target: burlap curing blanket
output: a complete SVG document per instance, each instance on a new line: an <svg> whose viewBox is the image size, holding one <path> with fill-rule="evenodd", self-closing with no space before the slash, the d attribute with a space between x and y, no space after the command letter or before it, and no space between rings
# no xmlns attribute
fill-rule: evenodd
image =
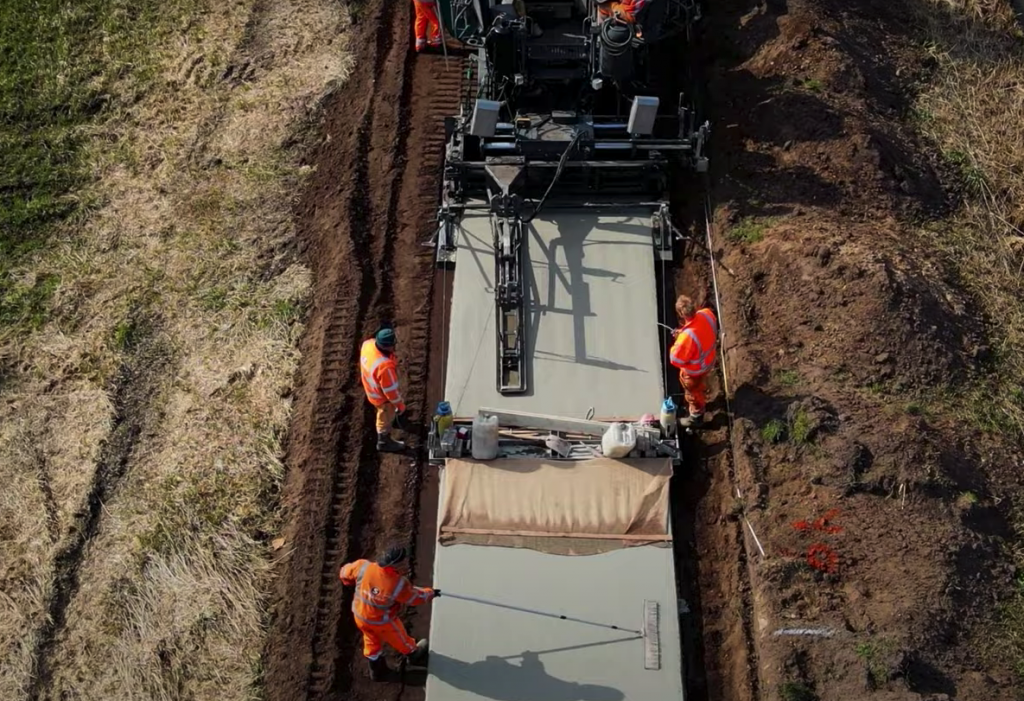
<svg viewBox="0 0 1024 701"><path fill-rule="evenodd" d="M511 458L483 462L449 459L445 466L439 530L440 545L465 544L526 548L557 555L591 555L637 545L670 546L669 523L669 481L672 474L671 459L617 460L602 458L580 461Z"/></svg>

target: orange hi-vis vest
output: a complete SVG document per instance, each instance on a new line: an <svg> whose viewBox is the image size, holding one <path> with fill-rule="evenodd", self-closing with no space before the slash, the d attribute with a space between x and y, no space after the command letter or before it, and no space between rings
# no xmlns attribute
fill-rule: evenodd
<svg viewBox="0 0 1024 701"><path fill-rule="evenodd" d="M384 625L396 619L400 613L403 605L415 606L426 603L433 598L433 589L416 587L411 584L408 579L393 568L380 566L366 559L361 559L342 566L340 573L341 582L348 586L355 586L355 593L353 598L352 611L357 620L370 625Z"/></svg>
<svg viewBox="0 0 1024 701"><path fill-rule="evenodd" d="M397 367L393 356L389 357L383 353L376 347L375 340L371 338L363 342L361 348L360 367L362 383L367 397L371 404L378 407L390 403L399 407L403 404L399 391Z"/></svg>
<svg viewBox="0 0 1024 701"><path fill-rule="evenodd" d="M681 372L690 377L697 377L706 374L714 364L716 357L715 349L718 329L717 320L710 308L702 308L694 316L683 328L677 336L670 352L670 361L672 365L680 368Z"/></svg>

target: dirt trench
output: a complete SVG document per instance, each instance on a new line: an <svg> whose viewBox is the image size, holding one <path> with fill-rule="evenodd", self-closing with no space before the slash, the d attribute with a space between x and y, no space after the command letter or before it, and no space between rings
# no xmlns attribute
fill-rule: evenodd
<svg viewBox="0 0 1024 701"><path fill-rule="evenodd" d="M443 397L443 341L452 275L434 269L432 249L421 245L428 239L439 198L444 136L443 117L458 112L461 57L416 56L410 52L411 4L373 5L355 27L356 71L328 108L324 142L310 160L318 170L297 208L304 251L314 268L317 286L296 383L295 413L287 447L289 474L284 496L289 525L266 664L267 698L271 699L422 699L422 688L410 678L376 686L365 677L358 633L349 614L350 593L344 592L336 575L343 562L372 555L391 541L411 546L413 581L429 585L432 568L437 487L435 472L411 457L377 456L372 413L362 394L357 371L358 344L384 321L394 321L399 336L404 392L415 422L426 423L431 407ZM710 449L693 442L690 466L673 484L679 593L691 609L683 617L687 699L756 699L756 663L749 641L749 611L740 523L721 517L735 501L725 432L715 428ZM709 294L708 262L698 246L677 251L689 259L674 275L660 279L665 300L686 289L698 297ZM681 218L703 237L703 199L683 197ZM427 635L430 607L411 611L407 621L414 638ZM413 449L421 445L422 435L411 440ZM689 182L678 190L693 192Z"/></svg>
<svg viewBox="0 0 1024 701"><path fill-rule="evenodd" d="M406 436L410 454L381 456L376 452L373 414L363 395L357 368L359 343L385 322L393 322L399 339L400 374L412 424L423 424L430 414L426 400L429 364L434 361L437 325L432 322L434 267L432 250L425 246L437 205L444 136L442 116L457 111L459 57L416 56L410 51L412 3L379 3L367 8L354 28L355 72L328 107L323 142L309 160L318 170L297 208L303 252L313 266L316 282L309 326L301 343L303 358L296 380L295 413L286 448L287 479L284 502L289 523L266 662L267 699L391 699L401 692L401 684L372 685L365 676L359 635L348 612L352 593L344 591L337 576L342 563L375 554L392 542L415 549L420 495L425 467L415 458L423 436ZM414 637L427 634L426 621L409 622ZM413 574L417 582L429 582L429 569L418 567ZM402 698L417 696L411 689Z"/></svg>

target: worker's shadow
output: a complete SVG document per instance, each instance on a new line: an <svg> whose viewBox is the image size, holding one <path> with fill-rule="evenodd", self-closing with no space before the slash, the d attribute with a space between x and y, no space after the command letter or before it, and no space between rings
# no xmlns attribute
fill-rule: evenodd
<svg viewBox="0 0 1024 701"><path fill-rule="evenodd" d="M432 652L428 663L430 673L448 685L475 695L501 701L623 701L625 695L617 689L605 686L570 682L550 676L545 670L538 654L534 652L523 652L521 664L514 664L507 659L496 656L489 656L482 661L470 663Z"/></svg>

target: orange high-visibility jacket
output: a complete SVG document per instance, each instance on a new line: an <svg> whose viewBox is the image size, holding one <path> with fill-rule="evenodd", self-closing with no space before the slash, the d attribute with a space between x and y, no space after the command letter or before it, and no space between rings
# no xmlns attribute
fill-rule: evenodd
<svg viewBox="0 0 1024 701"><path fill-rule="evenodd" d="M379 407L389 403L394 404L400 411L405 409L399 390L397 367L394 356L387 356L376 347L374 339L363 341L361 348L360 367L362 383L368 400L375 406Z"/></svg>
<svg viewBox="0 0 1024 701"><path fill-rule="evenodd" d="M682 374L692 377L702 376L710 370L716 358L715 346L717 339L718 325L714 313L708 308L701 308L677 335L670 352L670 361L673 366L680 368Z"/></svg>
<svg viewBox="0 0 1024 701"><path fill-rule="evenodd" d="M354 562L346 564L340 569L340 579L344 585L355 586L352 608L353 614L358 621L372 625L381 625L391 622L400 614L402 605L416 606L429 602L433 597L434 589L413 586L407 578L391 567L382 567L366 559L361 559Z"/></svg>
<svg viewBox="0 0 1024 701"><path fill-rule="evenodd" d="M599 14L605 17L611 17L618 13L620 18L624 21L630 24L635 23L635 16L642 10L646 3L646 0L613 0L613 2L603 4L598 6Z"/></svg>

